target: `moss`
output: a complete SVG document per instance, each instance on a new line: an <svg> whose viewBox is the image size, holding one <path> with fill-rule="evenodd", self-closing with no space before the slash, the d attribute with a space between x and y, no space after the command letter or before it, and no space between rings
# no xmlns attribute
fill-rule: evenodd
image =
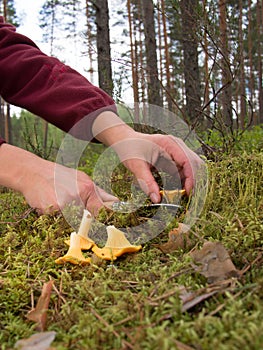
<svg viewBox="0 0 263 350"><path fill-rule="evenodd" d="M219 241L227 248L236 267L246 271L234 289L225 293L217 294L185 313L181 312L178 288L182 285L194 290L206 285L205 278L194 272L191 266L191 260L187 251L164 254L153 244L168 239L167 232L180 221L180 217L175 219L167 230L152 241L145 244L141 252L122 257L113 264L94 262L89 266L59 266L55 264L55 259L67 251L63 240L69 236L71 229L61 215L53 216L44 215L39 217L33 211L29 211L22 197L15 193L5 192L0 195L1 212L0 261L0 343L3 350L12 348L17 340L31 335L34 331L34 324L25 317L27 313L32 307L32 299L36 302L40 294L43 283L52 278L58 293L53 290L48 315L47 330L54 330L58 333L52 346L58 350L70 349L78 350L93 348L98 350L127 349L177 349L176 340L196 349L206 350L213 348L221 350L240 349L258 350L262 348L263 336L263 283L262 260L263 226L263 153L256 153L252 155L243 153L241 157L226 157L218 163L209 162L210 186L203 212L193 228L201 246L204 239ZM107 224L118 224L118 216L110 217ZM110 213L104 211L100 221L105 220Z"/></svg>

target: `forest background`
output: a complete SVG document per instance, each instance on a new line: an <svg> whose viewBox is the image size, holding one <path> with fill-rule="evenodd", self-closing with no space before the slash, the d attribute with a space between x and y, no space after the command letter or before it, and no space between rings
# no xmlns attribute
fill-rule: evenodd
<svg viewBox="0 0 263 350"><path fill-rule="evenodd" d="M218 142L218 136L224 140L224 148L232 147L234 142L238 141L245 130L263 122L262 57L263 17L262 1L207 1L177 1L173 0L143 1L113 1L49 0L44 2L39 15L39 25L42 31L47 54L56 56L66 63L75 56L83 66L79 69L93 84L98 85L114 98L117 103L137 102L141 104L148 103L166 108L178 115L205 138L207 143L214 139ZM7 103L1 99L0 122L0 133L10 143L42 153L45 157L56 152L63 136L62 132L24 111L14 114ZM14 0L1 0L1 12L9 22L18 26L24 19L18 17ZM134 108L134 123L139 120L139 112ZM203 135L203 130L210 131Z"/></svg>

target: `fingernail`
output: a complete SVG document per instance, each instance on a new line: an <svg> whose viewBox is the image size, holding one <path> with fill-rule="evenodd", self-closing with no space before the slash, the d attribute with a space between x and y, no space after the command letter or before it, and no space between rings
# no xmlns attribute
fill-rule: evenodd
<svg viewBox="0 0 263 350"><path fill-rule="evenodd" d="M151 201L154 203L158 203L159 202L159 198L157 194L155 193L151 193L150 196Z"/></svg>

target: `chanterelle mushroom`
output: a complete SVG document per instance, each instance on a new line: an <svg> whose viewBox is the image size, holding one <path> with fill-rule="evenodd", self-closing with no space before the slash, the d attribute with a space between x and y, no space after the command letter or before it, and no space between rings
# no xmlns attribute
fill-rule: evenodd
<svg viewBox="0 0 263 350"><path fill-rule="evenodd" d="M126 253L131 253L139 251L142 247L141 245L135 246L136 245L131 245L127 238L126 238L124 233L113 225L111 225L106 228L108 236L105 246L102 248L97 247L99 246L94 245L92 249L93 252L99 257L106 260L115 260L120 256Z"/></svg>
<svg viewBox="0 0 263 350"><path fill-rule="evenodd" d="M185 194L186 193L185 189L180 190L178 189L174 190L160 190L160 194L165 198L168 203L172 203L173 202L175 197L177 196L181 196Z"/></svg>
<svg viewBox="0 0 263 350"><path fill-rule="evenodd" d="M78 265L85 265L90 263L92 259L88 258L85 258L81 250L80 242L82 237L75 232L72 232L70 238L70 245L68 251L64 256L57 259L54 261L58 264L63 264L67 262Z"/></svg>
<svg viewBox="0 0 263 350"><path fill-rule="evenodd" d="M84 209L82 219L79 228L78 233L77 233L80 238L80 246L82 250L87 250L91 249L94 244L94 241L88 236L90 229L92 221L92 216L90 212L88 210ZM64 242L69 245L70 243L69 239Z"/></svg>

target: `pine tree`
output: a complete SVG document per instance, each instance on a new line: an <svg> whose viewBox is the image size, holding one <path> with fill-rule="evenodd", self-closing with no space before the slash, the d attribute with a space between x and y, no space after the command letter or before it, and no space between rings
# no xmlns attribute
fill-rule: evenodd
<svg viewBox="0 0 263 350"><path fill-rule="evenodd" d="M100 87L111 96L113 95L113 81L112 77L111 56L110 38L109 21L109 15L108 0L97 0L94 4L96 12L97 42L97 55L98 63L99 85Z"/></svg>
<svg viewBox="0 0 263 350"><path fill-rule="evenodd" d="M196 118L200 119L201 103L200 77L199 73L198 54L198 35L197 37L198 29L198 0L184 0L180 2L182 21L182 42L184 58L184 72L185 82L186 104L186 111L187 117L191 123L196 123Z"/></svg>

